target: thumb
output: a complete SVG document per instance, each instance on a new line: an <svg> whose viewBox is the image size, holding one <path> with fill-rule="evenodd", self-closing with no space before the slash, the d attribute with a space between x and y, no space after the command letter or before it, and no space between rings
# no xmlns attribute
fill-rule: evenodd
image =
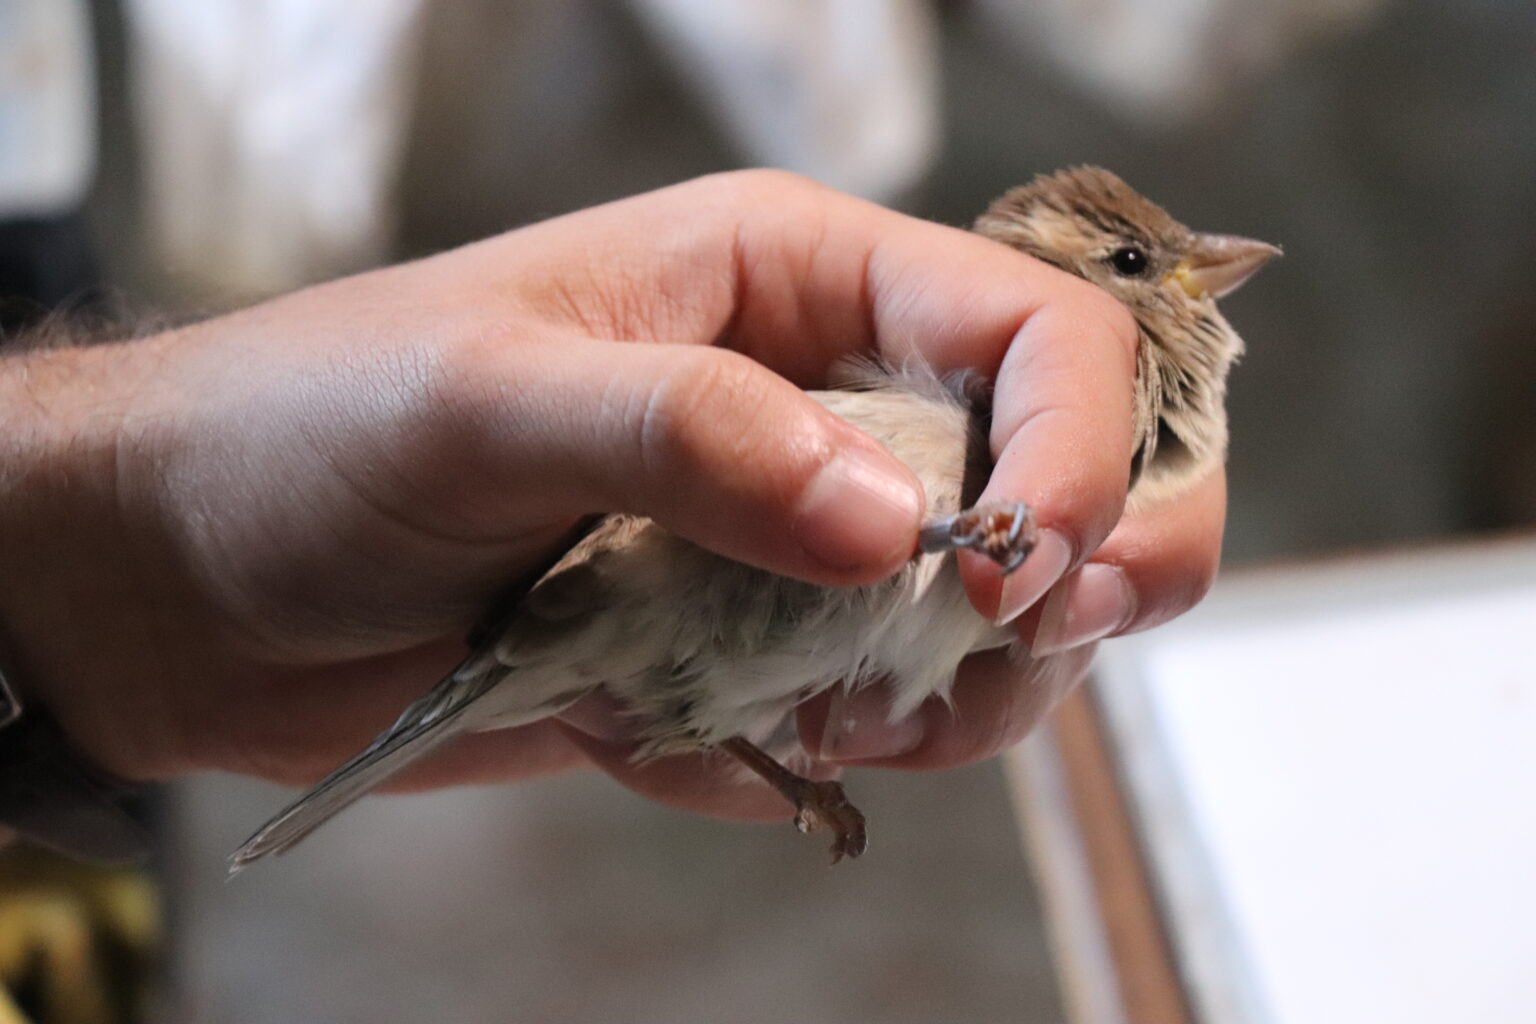
<svg viewBox="0 0 1536 1024"><path fill-rule="evenodd" d="M621 511L646 514L674 533L728 557L812 582L847 585L871 582L893 573L914 551L925 498L914 474L875 440L824 409L792 384L743 355L709 346L577 340L517 348L509 357L503 380L523 382L496 392L509 407L496 410L504 443L493 453L503 479L509 471L522 479L501 485L526 494L529 480L536 480L545 515ZM529 424L528 430L505 431L508 416ZM529 391L530 370L540 385L537 397Z"/></svg>

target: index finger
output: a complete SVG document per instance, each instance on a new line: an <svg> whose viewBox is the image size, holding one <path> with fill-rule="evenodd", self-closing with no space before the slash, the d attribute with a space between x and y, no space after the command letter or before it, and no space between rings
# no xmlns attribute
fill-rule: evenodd
<svg viewBox="0 0 1536 1024"><path fill-rule="evenodd" d="M994 242L973 236L974 246L946 245L916 230L883 241L870 265L875 345L894 359L916 350L941 370L974 368L996 379L989 442L995 467L981 500L1026 500L1032 507L1041 530L1039 544L1024 565L1005 580L992 562L961 552L962 571L974 606L989 618L1008 622L1038 600L1055 581L1099 547L1121 516L1130 476L1138 330L1128 310L1111 296L1085 281Z"/></svg>
<svg viewBox="0 0 1536 1024"><path fill-rule="evenodd" d="M1095 551L1119 521L1124 508L1133 458L1133 414L1138 332L1129 311L1101 290L1063 274L1066 280L1024 325L1011 345L997 377L990 442L996 464L981 501L1022 498L1032 505L1040 532L1034 552L1018 571L1003 578L992 563L968 554L961 567L974 605L998 621L1011 621L1036 602L1060 578Z"/></svg>

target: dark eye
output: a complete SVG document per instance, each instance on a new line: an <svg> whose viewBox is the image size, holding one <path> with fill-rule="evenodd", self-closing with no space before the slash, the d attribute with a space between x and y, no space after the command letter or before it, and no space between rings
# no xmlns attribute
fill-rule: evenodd
<svg viewBox="0 0 1536 1024"><path fill-rule="evenodd" d="M1117 274L1126 277L1139 277L1147 271L1149 264L1147 256L1141 249L1134 247L1124 247L1117 250L1110 256L1108 261Z"/></svg>

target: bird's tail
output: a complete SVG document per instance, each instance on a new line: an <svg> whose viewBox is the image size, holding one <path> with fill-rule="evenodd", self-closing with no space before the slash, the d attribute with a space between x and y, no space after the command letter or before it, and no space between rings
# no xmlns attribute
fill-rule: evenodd
<svg viewBox="0 0 1536 1024"><path fill-rule="evenodd" d="M228 865L231 876L260 858L285 851L380 784L462 731L464 711L497 683L499 677L483 656L471 656L422 698L410 705L395 723L367 747L274 816L229 857Z"/></svg>

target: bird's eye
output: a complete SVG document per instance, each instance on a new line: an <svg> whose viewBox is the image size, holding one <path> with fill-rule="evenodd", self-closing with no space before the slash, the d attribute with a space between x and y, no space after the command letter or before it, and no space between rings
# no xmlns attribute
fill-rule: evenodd
<svg viewBox="0 0 1536 1024"><path fill-rule="evenodd" d="M1147 256L1141 248L1131 247L1123 247L1112 253L1108 260L1115 272L1124 277L1139 277L1147 271L1149 264Z"/></svg>

